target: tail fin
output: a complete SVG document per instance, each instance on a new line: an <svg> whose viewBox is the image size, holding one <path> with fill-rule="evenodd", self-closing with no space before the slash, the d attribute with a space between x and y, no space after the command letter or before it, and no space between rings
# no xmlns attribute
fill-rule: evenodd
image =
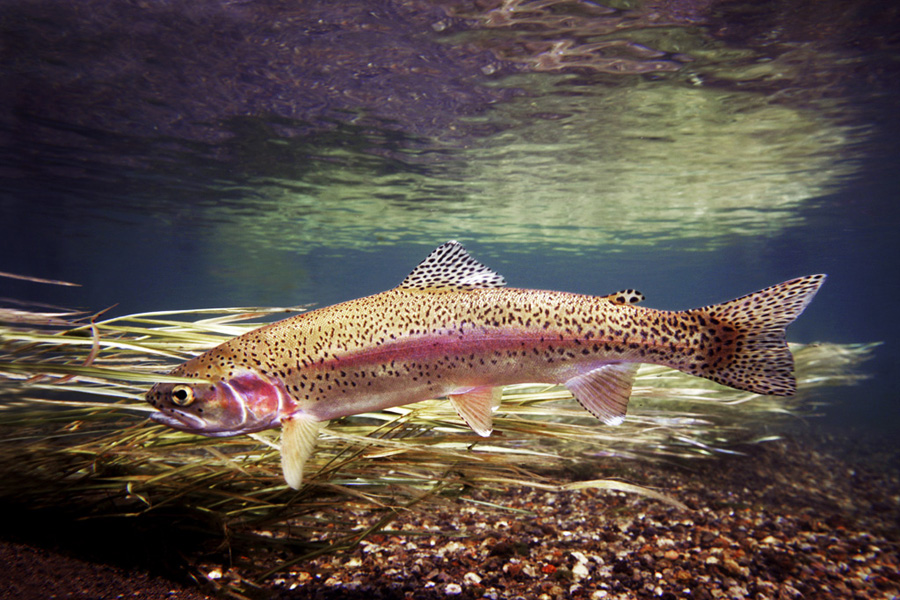
<svg viewBox="0 0 900 600"><path fill-rule="evenodd" d="M826 275L812 275L781 283L749 295L724 303L687 311L702 320L706 317L717 332L700 348L699 364L694 364L688 372L734 388L768 395L787 396L796 393L796 380L793 373L794 361L785 339L785 328L802 313L826 279Z"/></svg>

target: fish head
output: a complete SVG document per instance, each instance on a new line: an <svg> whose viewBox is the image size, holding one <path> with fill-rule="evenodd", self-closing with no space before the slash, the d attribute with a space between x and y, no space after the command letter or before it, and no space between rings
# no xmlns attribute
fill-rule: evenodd
<svg viewBox="0 0 900 600"><path fill-rule="evenodd" d="M153 386L146 396L147 401L159 411L150 416L155 421L180 430L210 436L225 436L256 432L279 426L281 417L293 411L294 403L281 382L252 371L234 373L227 378L209 381L182 383L159 383ZM172 374L184 375L177 368Z"/></svg>

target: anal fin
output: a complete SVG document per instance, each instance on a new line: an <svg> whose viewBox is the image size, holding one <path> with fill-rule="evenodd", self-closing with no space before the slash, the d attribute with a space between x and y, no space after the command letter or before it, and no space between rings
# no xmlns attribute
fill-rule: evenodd
<svg viewBox="0 0 900 600"><path fill-rule="evenodd" d="M288 485L294 489L300 489L303 478L303 467L313 450L320 430L326 425L328 421L317 421L308 416L302 415L293 415L282 418L281 456L283 474Z"/></svg>
<svg viewBox="0 0 900 600"><path fill-rule="evenodd" d="M625 362L605 365L566 381L565 385L585 409L608 425L620 425L624 420L628 402L631 394L634 377L640 364Z"/></svg>
<svg viewBox="0 0 900 600"><path fill-rule="evenodd" d="M492 410L499 406L502 393L502 387L494 387L484 386L475 388L459 393L453 393L448 395L451 403L461 418L479 435L483 437L489 437L492 431Z"/></svg>

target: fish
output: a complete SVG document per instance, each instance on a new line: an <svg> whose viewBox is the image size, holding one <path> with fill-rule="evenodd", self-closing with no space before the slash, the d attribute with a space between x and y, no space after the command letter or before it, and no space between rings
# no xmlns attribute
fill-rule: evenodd
<svg viewBox="0 0 900 600"><path fill-rule="evenodd" d="M676 312L642 307L643 294L631 289L602 296L509 287L503 277L472 257L459 242L449 241L435 249L395 289L306 312L266 325L229 340L177 366L170 374L186 379L183 383L159 382L148 391L146 399L155 409L150 418L169 427L208 436L232 436L281 427L282 472L289 487L300 489L305 465L322 427L330 420L446 396L462 420L479 436L489 436L493 429L492 416L500 401L503 386L520 383L563 384L583 408L609 426L623 423L638 366L642 363L660 364L743 391L787 397L797 391L792 355L786 343L785 329L805 310L827 277L822 274L799 277L724 303Z"/></svg>

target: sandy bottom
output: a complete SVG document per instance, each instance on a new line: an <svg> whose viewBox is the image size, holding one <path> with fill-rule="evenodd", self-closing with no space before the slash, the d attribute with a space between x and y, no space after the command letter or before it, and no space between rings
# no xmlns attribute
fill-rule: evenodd
<svg viewBox="0 0 900 600"><path fill-rule="evenodd" d="M560 494L518 488L475 491L468 500L448 498L402 515L389 525L390 531L373 535L349 552L322 556L285 569L261 581L255 575L292 557L288 554L264 551L232 555L228 563L156 538L132 540L144 553L110 547L108 541L91 542L90 527L3 527L0 532L0 598L174 598L190 600L218 596L231 584L252 579L261 587L243 586L245 597L313 599L444 598L536 599L693 598L896 598L900 592L900 469L895 448L847 446L845 442L818 438L769 443L744 449L745 455L678 465L630 464L624 475L629 482L656 487L689 507L685 509L630 494L589 490ZM362 525L380 516L348 509L346 519Z"/></svg>

